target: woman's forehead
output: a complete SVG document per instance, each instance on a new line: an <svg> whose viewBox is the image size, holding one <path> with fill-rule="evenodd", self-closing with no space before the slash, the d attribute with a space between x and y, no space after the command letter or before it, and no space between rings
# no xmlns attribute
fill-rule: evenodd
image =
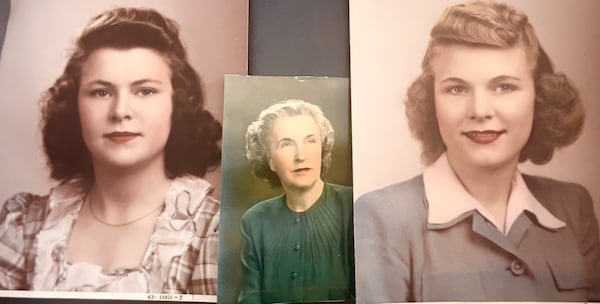
<svg viewBox="0 0 600 304"><path fill-rule="evenodd" d="M489 77L494 78L501 75L518 76L519 78L532 77L535 64L528 52L527 48L521 44L509 48L505 48L486 46L478 46L463 44L448 44L436 48L436 53L430 61L430 70L435 80L439 80L449 77Z"/></svg>
<svg viewBox="0 0 600 304"><path fill-rule="evenodd" d="M170 79L171 75L171 69L167 61L161 53L149 48L135 48L123 49L106 47L97 49L91 52L88 57L83 63L81 73L82 81L88 78L98 78L109 81L113 79L116 81L122 78L132 79L163 78Z"/></svg>
<svg viewBox="0 0 600 304"><path fill-rule="evenodd" d="M319 129L316 121L310 114L298 114L300 115L284 116L279 117L274 120L270 131L270 135L273 139L290 138L302 138L311 135L319 135Z"/></svg>

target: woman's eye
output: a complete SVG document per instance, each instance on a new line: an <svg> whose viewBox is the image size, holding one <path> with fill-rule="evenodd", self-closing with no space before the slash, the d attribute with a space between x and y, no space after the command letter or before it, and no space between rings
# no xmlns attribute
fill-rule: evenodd
<svg viewBox="0 0 600 304"><path fill-rule="evenodd" d="M90 92L90 95L94 97L103 98L110 96L110 92L108 90L104 89L95 89Z"/></svg>
<svg viewBox="0 0 600 304"><path fill-rule="evenodd" d="M138 90L137 95L144 96L148 96L156 93L157 91L155 89L147 88L141 88L143 89Z"/></svg>
<svg viewBox="0 0 600 304"><path fill-rule="evenodd" d="M308 138L308 143L317 143L318 142L316 138L310 138L309 140Z"/></svg>
<svg viewBox="0 0 600 304"><path fill-rule="evenodd" d="M516 90L517 88L516 86L509 84L499 84L495 89L496 92L499 93L508 93Z"/></svg>
<svg viewBox="0 0 600 304"><path fill-rule="evenodd" d="M288 141L283 141L279 143L278 147L281 148L286 148L291 146L292 144Z"/></svg>
<svg viewBox="0 0 600 304"><path fill-rule="evenodd" d="M465 87L461 86L453 86L448 88L447 87L447 92L454 95L458 95L463 94L467 91Z"/></svg>

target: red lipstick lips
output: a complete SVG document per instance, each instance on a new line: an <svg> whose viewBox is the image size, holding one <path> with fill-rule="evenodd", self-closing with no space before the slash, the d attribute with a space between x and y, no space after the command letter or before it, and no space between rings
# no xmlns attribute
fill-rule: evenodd
<svg viewBox="0 0 600 304"><path fill-rule="evenodd" d="M108 138L110 140L117 143L124 143L134 139L135 138L140 135L139 133L123 132L112 132L105 135L104 136Z"/></svg>
<svg viewBox="0 0 600 304"><path fill-rule="evenodd" d="M302 173L306 172L310 170L310 168L297 168L299 169L295 169L294 172L297 173Z"/></svg>
<svg viewBox="0 0 600 304"><path fill-rule="evenodd" d="M488 144L492 143L497 140L504 131L485 130L483 131L474 131L464 132L463 134L468 138L474 142L480 144Z"/></svg>

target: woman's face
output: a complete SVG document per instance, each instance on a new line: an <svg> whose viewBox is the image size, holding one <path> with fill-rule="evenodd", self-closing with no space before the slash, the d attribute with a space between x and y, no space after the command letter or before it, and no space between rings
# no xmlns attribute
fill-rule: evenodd
<svg viewBox="0 0 600 304"><path fill-rule="evenodd" d="M508 49L504 49L458 45L440 46L432 63L432 70L434 77L434 92L436 116L439 124L439 131L447 149L447 154L451 164L476 168L495 168L517 164L520 152L527 142L531 132L534 114L535 90L533 76L533 65L529 62L525 47L519 46Z"/></svg>
<svg viewBox="0 0 600 304"><path fill-rule="evenodd" d="M308 189L314 186L320 178L321 173L322 153L321 138L319 128L313 117L309 115L297 115L289 117L281 117L276 119L272 127L271 134L269 140L269 165L271 170L277 174L284 188Z"/></svg>
<svg viewBox="0 0 600 304"><path fill-rule="evenodd" d="M94 166L103 166L123 168L150 165L164 166L164 149L171 129L172 98L171 71L163 57L151 49L135 48L124 50L102 48L92 52L82 67L80 85L78 96L78 107L84 141L91 154Z"/></svg>

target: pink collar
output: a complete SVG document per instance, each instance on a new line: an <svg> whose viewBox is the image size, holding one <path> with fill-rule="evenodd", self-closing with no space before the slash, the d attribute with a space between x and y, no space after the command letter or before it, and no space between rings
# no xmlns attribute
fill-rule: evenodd
<svg viewBox="0 0 600 304"><path fill-rule="evenodd" d="M423 176L426 196L429 206L428 224L445 224L450 222L465 213L475 210L497 227L501 227L497 221L481 203L467 192L455 174L448 161L446 154L444 153L431 165L425 169ZM551 229L558 229L567 225L557 218L544 207L540 204L527 187L518 169L513 179L511 191L508 204L505 227L505 234L508 234L512 225L520 214L526 210L535 215L539 223L545 227Z"/></svg>

